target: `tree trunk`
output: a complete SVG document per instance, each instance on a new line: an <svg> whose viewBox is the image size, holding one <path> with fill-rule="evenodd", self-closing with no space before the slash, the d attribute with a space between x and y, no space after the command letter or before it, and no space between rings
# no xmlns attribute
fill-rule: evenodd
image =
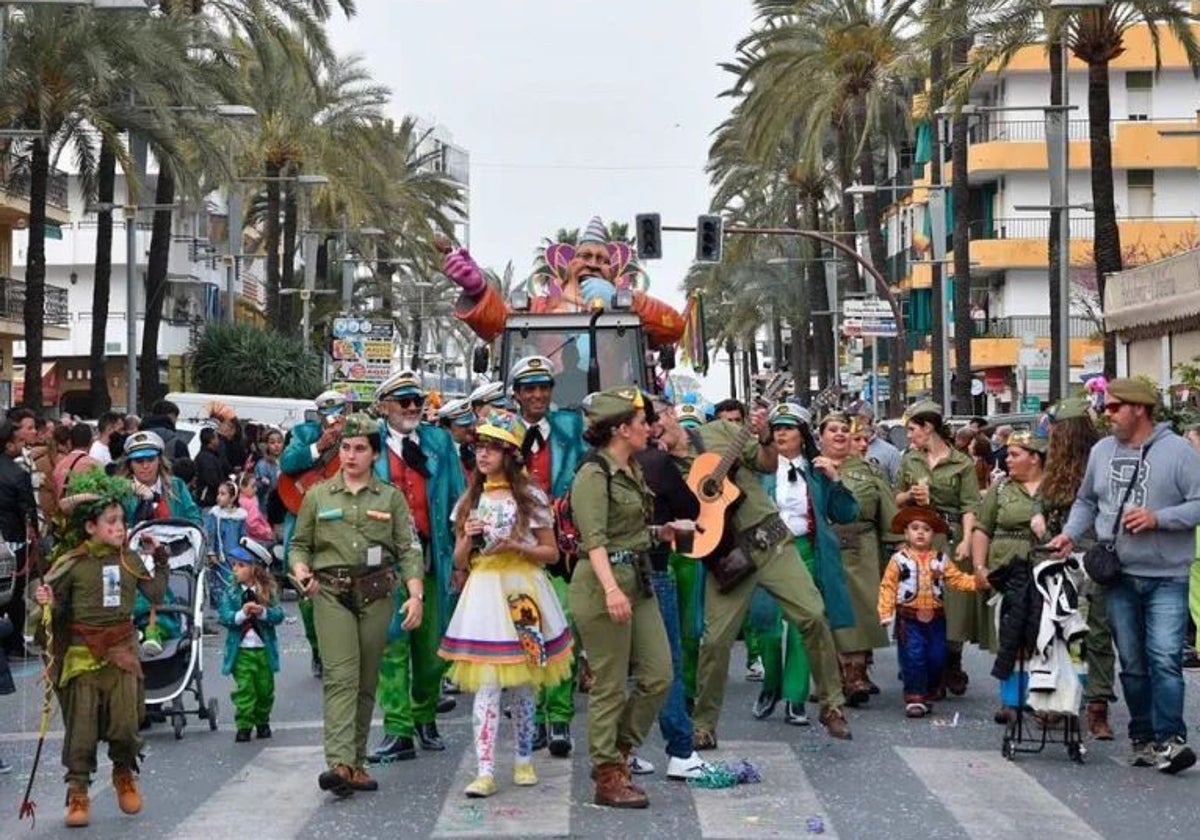
<svg viewBox="0 0 1200 840"><path fill-rule="evenodd" d="M972 401L971 390L971 341L970 294L969 195L968 154L968 118L963 114L952 120L952 182L954 270L954 352L955 356L953 398L956 407L945 406L947 416L958 410L969 412ZM966 63L971 43L971 38L955 39L952 48L952 68L958 68Z"/></svg>
<svg viewBox="0 0 1200 840"><path fill-rule="evenodd" d="M737 385L736 344L735 339L730 335L726 340L726 350L728 358L730 381L730 389L729 398L736 398L738 392Z"/></svg>
<svg viewBox="0 0 1200 840"><path fill-rule="evenodd" d="M742 382L745 401L748 407L753 397L752 373L757 369L756 341L753 331L748 336L749 347L742 354Z"/></svg>
<svg viewBox="0 0 1200 840"><path fill-rule="evenodd" d="M113 227L113 212L101 209L97 215L96 252L93 281L89 395L92 417L98 417L111 408L112 401L108 388L106 369L106 335L111 287ZM97 201L102 206L111 205L115 196L116 156L111 144L104 142L101 147L98 164Z"/></svg>
<svg viewBox="0 0 1200 840"><path fill-rule="evenodd" d="M1050 366L1049 399L1052 404L1067 395L1061 393L1059 377L1060 360L1064 352L1069 352L1069 348L1062 347L1057 339L1060 334L1061 319L1060 314L1061 292L1059 280L1061 263L1058 242L1061 224L1060 212L1051 211L1048 232L1048 281L1050 316ZM1064 70L1061 45L1058 39L1050 39L1048 48L1050 73L1050 106L1062 106L1062 86ZM1069 113L1063 116L1063 130L1069 132ZM1069 195L1063 199L1069 204Z"/></svg>
<svg viewBox="0 0 1200 840"><path fill-rule="evenodd" d="M1089 61L1088 82L1089 133L1090 140L1092 200L1094 207L1094 254L1097 288L1101 310L1103 311L1106 276L1122 269L1120 234L1116 219L1113 181L1108 60ZM1104 341L1104 373L1109 379L1116 376L1116 347L1115 334L1106 331Z"/></svg>
<svg viewBox="0 0 1200 840"><path fill-rule="evenodd" d="M296 289L295 266L298 226L298 205L295 186L291 182L284 187L283 206L283 239L281 275L281 288ZM289 296L286 301L279 302L283 324L293 333L297 320L292 314L294 310L293 296Z"/></svg>
<svg viewBox="0 0 1200 840"><path fill-rule="evenodd" d="M931 237L929 259L934 261L931 266L931 329L932 339L930 343L931 359L931 398L936 402L942 400L949 369L941 338L947 329L946 318L947 304L943 279L943 265L936 262L937 254L945 251L940 245L935 247ZM930 184L942 185L942 148L940 127L937 112L943 103L944 65L944 48L936 45L932 50L930 62L931 84L929 109L934 133L930 166ZM936 228L931 218L931 228Z"/></svg>
<svg viewBox="0 0 1200 840"><path fill-rule="evenodd" d="M172 229L172 210L155 210L153 218L145 287L145 310L139 373L140 402L143 409L149 409L160 397L158 340L166 292ZM175 200L175 186L173 173L162 164L156 180L155 205L172 205Z"/></svg>
<svg viewBox="0 0 1200 840"><path fill-rule="evenodd" d="M809 291L809 314L812 324L812 366L816 368L819 388L824 389L837 380L837 366L836 349L833 337L833 317L830 313L831 307L826 279L825 264L821 261L825 254L825 247L815 240L810 243L812 259L808 265ZM807 198L806 223L815 231L821 231L824 226L820 206L820 196L810 194ZM840 259L839 264L850 261Z"/></svg>
<svg viewBox="0 0 1200 840"><path fill-rule="evenodd" d="M878 193L863 195L863 213L867 236L871 263L881 273L886 270L887 248L883 237L879 207L880 198ZM891 343L888 368L890 414L899 415L904 407L904 393L907 364L903 351L902 324L897 323L898 337ZM872 139L868 136L863 143L859 153L859 166L860 182L865 186L877 184ZM875 288L876 296L885 297L884 290Z"/></svg>
<svg viewBox="0 0 1200 840"><path fill-rule="evenodd" d="M841 184L848 186L853 182L852 152L853 142L850 138L850 133L844 124L838 123L835 127L836 140L835 145L835 153L838 179ZM842 232L841 241L852 249L856 247L855 236L852 232L856 229L854 206L854 197L842 192L838 206L839 225ZM848 293L862 293L865 288L865 282L858 265L849 260L839 261L839 271L840 299L844 300Z"/></svg>
<svg viewBox="0 0 1200 840"><path fill-rule="evenodd" d="M30 205L27 265L25 278L24 323L25 356L24 405L39 413L43 407L42 370L45 309L45 233L47 190L50 166L49 149L44 139L40 138L33 142L30 177Z"/></svg>
<svg viewBox="0 0 1200 840"><path fill-rule="evenodd" d="M799 400L806 402L810 391L811 373L811 359L808 349L808 337L812 312L808 303L812 279L811 273L805 278L807 267L799 259L803 246L797 237L790 237L783 243L783 249L789 261L784 268L785 274L793 277L797 287L794 295L788 296L796 302L792 307L791 327L792 331L791 373L793 378L794 393ZM796 200L787 202L786 219L788 227L795 228L801 227L800 209ZM803 288L807 283L809 290ZM807 225L810 220L803 220Z"/></svg>
<svg viewBox="0 0 1200 840"><path fill-rule="evenodd" d="M268 161L265 168L267 199L265 231L267 319L268 326L279 331L286 331L281 308L280 287L281 278L280 267L280 180L280 166Z"/></svg>
<svg viewBox="0 0 1200 840"><path fill-rule="evenodd" d="M423 318L419 311L412 315L413 331L413 338L412 353L410 367L416 371L420 371L422 367L423 363L422 353L424 336L423 331Z"/></svg>

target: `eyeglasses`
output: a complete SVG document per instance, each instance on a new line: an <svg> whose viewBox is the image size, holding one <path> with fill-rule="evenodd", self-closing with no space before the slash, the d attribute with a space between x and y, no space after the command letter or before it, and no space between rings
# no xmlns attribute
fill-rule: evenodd
<svg viewBox="0 0 1200 840"><path fill-rule="evenodd" d="M423 396L400 396L398 397L387 397L388 400L397 404L402 408L419 407L423 407L425 400Z"/></svg>
<svg viewBox="0 0 1200 840"><path fill-rule="evenodd" d="M477 440L475 445L477 451L488 451L502 453L511 447L502 442L482 438Z"/></svg>
<svg viewBox="0 0 1200 840"><path fill-rule="evenodd" d="M1114 402L1110 401L1105 403L1104 408L1104 412L1107 414L1115 414L1126 404L1122 402Z"/></svg>

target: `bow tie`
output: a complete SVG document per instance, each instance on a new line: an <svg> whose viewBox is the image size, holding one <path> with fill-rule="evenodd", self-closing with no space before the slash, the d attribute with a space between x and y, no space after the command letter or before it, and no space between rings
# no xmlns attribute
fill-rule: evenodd
<svg viewBox="0 0 1200 840"><path fill-rule="evenodd" d="M536 425L529 429L524 439L522 447L522 454L526 457L531 454L537 454L540 450L545 441L539 425Z"/></svg>
<svg viewBox="0 0 1200 840"><path fill-rule="evenodd" d="M787 480L790 483L796 483L799 479L800 472L799 471L794 463L789 463L788 467Z"/></svg>
<svg viewBox="0 0 1200 840"><path fill-rule="evenodd" d="M409 468L413 469L427 479L430 475L426 465L427 458L417 443L413 441L411 437L405 436L402 441L401 452L402 459Z"/></svg>

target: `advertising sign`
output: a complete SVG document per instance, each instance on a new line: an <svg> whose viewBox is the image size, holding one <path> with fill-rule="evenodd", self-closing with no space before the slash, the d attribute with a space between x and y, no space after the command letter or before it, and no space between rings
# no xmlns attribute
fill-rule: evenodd
<svg viewBox="0 0 1200 840"><path fill-rule="evenodd" d="M392 360L397 338L395 327L391 320L350 317L339 317L334 320L330 354L332 361L332 387L353 396L354 402L371 402L376 387L389 377L392 371Z"/></svg>

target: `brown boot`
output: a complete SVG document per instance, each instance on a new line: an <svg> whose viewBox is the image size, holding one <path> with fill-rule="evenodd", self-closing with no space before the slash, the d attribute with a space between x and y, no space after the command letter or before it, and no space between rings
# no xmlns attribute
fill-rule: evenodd
<svg viewBox="0 0 1200 840"><path fill-rule="evenodd" d="M820 723L824 726L831 737L843 740L852 740L852 735L842 709L836 708L828 708L821 711L819 718Z"/></svg>
<svg viewBox="0 0 1200 840"><path fill-rule="evenodd" d="M946 690L957 697L965 694L969 683L969 677L963 670L962 665L963 655L961 647L956 650L948 650L943 675L943 684Z"/></svg>
<svg viewBox="0 0 1200 840"><path fill-rule="evenodd" d="M90 804L87 785L83 783L74 782L69 785L67 795L67 807L65 819L65 826L72 828L89 826Z"/></svg>
<svg viewBox="0 0 1200 840"><path fill-rule="evenodd" d="M378 782L369 775L364 767L358 767L353 770L349 784L353 790L371 792L378 790Z"/></svg>
<svg viewBox="0 0 1200 840"><path fill-rule="evenodd" d="M618 808L639 809L648 807L649 802L647 796L634 790L627 782L625 776L625 769L621 764L610 763L598 766L595 770L595 792L594 801L596 805Z"/></svg>
<svg viewBox="0 0 1200 840"><path fill-rule="evenodd" d="M630 755L632 751L632 747L628 745L618 745L618 749L622 756L622 767L626 783L632 790L641 795L645 796L645 790L638 785L633 783L632 778L632 771L629 764Z"/></svg>
<svg viewBox="0 0 1200 840"><path fill-rule="evenodd" d="M866 678L866 670L865 655L860 653L839 654L843 685L843 691L846 697L847 706L856 707L868 702L870 696L870 685Z"/></svg>
<svg viewBox="0 0 1200 840"><path fill-rule="evenodd" d="M1108 702L1101 700L1088 702L1086 709L1088 731L1091 736L1097 740L1110 741L1115 737L1108 720Z"/></svg>
<svg viewBox="0 0 1200 840"><path fill-rule="evenodd" d="M321 773L318 778L318 783L321 790L331 792L338 798L346 798L355 792L352 785L353 769L345 764L336 764L335 766Z"/></svg>
<svg viewBox="0 0 1200 840"><path fill-rule="evenodd" d="M143 806L143 800L138 787L137 778L129 768L114 765L112 773L112 784L117 797L118 804L122 812L130 815L139 813Z"/></svg>

